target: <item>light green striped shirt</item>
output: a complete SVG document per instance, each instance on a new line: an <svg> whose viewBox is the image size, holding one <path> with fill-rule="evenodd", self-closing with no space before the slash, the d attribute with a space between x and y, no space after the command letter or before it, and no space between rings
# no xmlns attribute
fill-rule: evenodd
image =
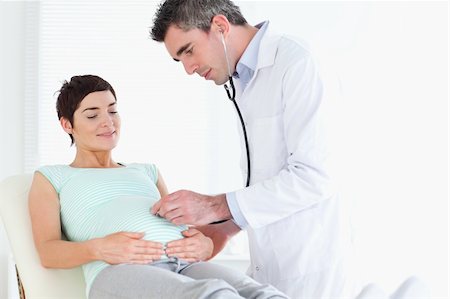
<svg viewBox="0 0 450 299"><path fill-rule="evenodd" d="M44 166L38 169L52 184L59 196L62 228L63 232L69 240L79 242L102 237L119 231L136 232L145 232L144 239L163 243L182 238L181 231L185 230L186 226L177 226L162 218L150 214L150 207L161 197L156 185L157 179L157 168L152 164L144 164L132 163L120 168L74 168L67 165L60 165ZM98 273L109 265L101 260L82 265L87 287L87 295L93 281Z"/></svg>

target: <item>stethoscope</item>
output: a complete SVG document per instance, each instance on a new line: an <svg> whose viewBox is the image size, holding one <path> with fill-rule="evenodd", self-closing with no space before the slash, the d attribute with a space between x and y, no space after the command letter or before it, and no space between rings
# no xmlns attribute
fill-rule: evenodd
<svg viewBox="0 0 450 299"><path fill-rule="evenodd" d="M247 174L246 187L248 187L250 183L250 160L249 147L246 129L242 115L235 98L235 94L236 92L231 72L227 49L222 30L221 33L221 37L227 64L229 79L229 87L226 83L224 85L228 98L232 101L235 107L239 117L242 126L245 142L246 147L247 167Z"/></svg>

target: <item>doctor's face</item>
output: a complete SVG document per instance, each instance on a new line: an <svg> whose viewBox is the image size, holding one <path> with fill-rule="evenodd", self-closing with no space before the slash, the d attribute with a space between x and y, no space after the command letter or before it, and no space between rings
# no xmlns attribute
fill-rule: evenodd
<svg viewBox="0 0 450 299"><path fill-rule="evenodd" d="M211 30L207 33L199 29L192 29L188 31L183 30L172 24L168 30L164 42L167 50L175 61L180 61L183 65L187 74L191 75L196 73L207 80L212 80L218 85L224 84L228 79L228 71L222 42L220 36L220 34Z"/></svg>

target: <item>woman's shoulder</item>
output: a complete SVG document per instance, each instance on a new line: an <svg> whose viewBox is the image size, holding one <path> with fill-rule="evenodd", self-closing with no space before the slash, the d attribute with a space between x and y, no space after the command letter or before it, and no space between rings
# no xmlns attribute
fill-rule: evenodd
<svg viewBox="0 0 450 299"><path fill-rule="evenodd" d="M46 165L39 167L36 171L43 175L53 186L58 193L59 193L64 181L64 178L66 178L68 173L72 169L67 165L58 164L56 165Z"/></svg>
<svg viewBox="0 0 450 299"><path fill-rule="evenodd" d="M57 175L59 175L66 169L70 167L68 165L56 164L54 165L45 165L38 167L36 171L40 172L44 174Z"/></svg>

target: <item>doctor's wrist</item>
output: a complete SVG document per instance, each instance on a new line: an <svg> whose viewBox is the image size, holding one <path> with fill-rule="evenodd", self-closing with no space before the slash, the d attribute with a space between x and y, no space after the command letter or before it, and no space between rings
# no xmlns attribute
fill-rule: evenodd
<svg viewBox="0 0 450 299"><path fill-rule="evenodd" d="M221 222L226 221L232 219L232 215L228 206L228 205L225 194L221 194L217 195L211 196L211 203L213 208L214 214L214 222Z"/></svg>

